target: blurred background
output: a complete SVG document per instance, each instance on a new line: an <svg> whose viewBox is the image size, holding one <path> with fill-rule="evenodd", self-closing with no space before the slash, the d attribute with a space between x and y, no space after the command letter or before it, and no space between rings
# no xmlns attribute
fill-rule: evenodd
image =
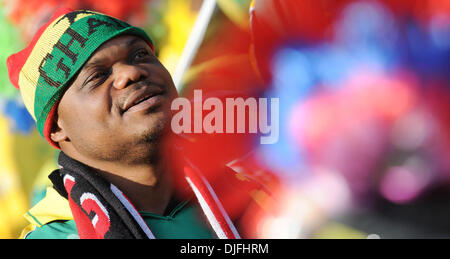
<svg viewBox="0 0 450 259"><path fill-rule="evenodd" d="M6 66L6 58L26 46L35 32L58 7L95 10L127 21L146 30L155 42L157 56L173 75L180 95L190 97L195 89L202 89L204 96L228 97L234 96L280 98L280 137L276 144L260 146L257 134L208 134L195 136L196 145L189 152L199 158L207 157L210 164L226 163L244 176L262 179L270 190L270 196L257 192L250 193L264 210L256 212L249 211L244 219L248 236L258 238L450 238L450 0L247 0L0 0L0 238L16 238L26 224L23 214L45 195L45 187L49 185L47 175L56 168L57 152L41 138L17 91L9 81ZM226 189L228 197L235 197L239 190Z"/></svg>

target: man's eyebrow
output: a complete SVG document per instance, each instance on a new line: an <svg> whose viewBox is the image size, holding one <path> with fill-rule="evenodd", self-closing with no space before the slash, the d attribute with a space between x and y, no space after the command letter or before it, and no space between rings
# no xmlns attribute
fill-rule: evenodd
<svg viewBox="0 0 450 259"><path fill-rule="evenodd" d="M126 42L126 47L130 47L137 43L141 41L143 41L143 40L137 37L135 37Z"/></svg>
<svg viewBox="0 0 450 259"><path fill-rule="evenodd" d="M107 58L98 58L94 60L89 62L84 65L83 70L88 70L88 69L97 67L102 66L107 63Z"/></svg>
<svg viewBox="0 0 450 259"><path fill-rule="evenodd" d="M104 66L102 65L107 64L108 60L107 58L97 58L97 59L90 61L83 66L82 70L87 70L92 68ZM144 41L143 40L137 37L134 37L126 42L125 45L127 48L131 47L136 44L142 41Z"/></svg>

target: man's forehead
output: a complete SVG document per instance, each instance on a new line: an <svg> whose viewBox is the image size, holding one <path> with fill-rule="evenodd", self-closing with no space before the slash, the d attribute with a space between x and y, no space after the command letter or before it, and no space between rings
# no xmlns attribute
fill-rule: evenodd
<svg viewBox="0 0 450 259"><path fill-rule="evenodd" d="M139 43L146 44L146 41L140 37L133 35L121 35L106 41L103 45L98 48L99 50L110 47L110 46L114 46L118 45L126 47L130 47L135 44Z"/></svg>
<svg viewBox="0 0 450 259"><path fill-rule="evenodd" d="M83 68L84 69L94 66L99 65L106 62L106 58L110 55L114 55L118 51L122 50L127 51L136 45L148 45L146 41L138 36L130 35L123 35L112 39L106 42L101 46L97 49L88 61Z"/></svg>

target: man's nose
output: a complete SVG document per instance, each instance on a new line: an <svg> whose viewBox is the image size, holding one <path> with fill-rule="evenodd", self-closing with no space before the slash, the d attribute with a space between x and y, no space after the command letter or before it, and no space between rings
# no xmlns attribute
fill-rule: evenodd
<svg viewBox="0 0 450 259"><path fill-rule="evenodd" d="M129 85L140 81L148 77L148 72L142 68L136 65L127 64L123 63L118 63L113 66L113 74L115 75L113 85L116 89L121 89L125 88Z"/></svg>

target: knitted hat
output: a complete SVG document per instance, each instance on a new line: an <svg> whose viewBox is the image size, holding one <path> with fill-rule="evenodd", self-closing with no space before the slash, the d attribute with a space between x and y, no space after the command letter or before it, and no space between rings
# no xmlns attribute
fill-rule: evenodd
<svg viewBox="0 0 450 259"><path fill-rule="evenodd" d="M75 11L68 9L59 9L49 21L39 29L28 46L21 51L10 56L7 60L7 66L11 83L20 90L25 106L36 122L37 128L42 136L55 147L59 148L57 144L52 141L50 137L56 109L58 103L69 84L68 83L94 52L103 43L118 35L129 34L140 36L154 49L150 38L142 29L134 27L124 22L109 16L92 11L82 10Z"/></svg>

